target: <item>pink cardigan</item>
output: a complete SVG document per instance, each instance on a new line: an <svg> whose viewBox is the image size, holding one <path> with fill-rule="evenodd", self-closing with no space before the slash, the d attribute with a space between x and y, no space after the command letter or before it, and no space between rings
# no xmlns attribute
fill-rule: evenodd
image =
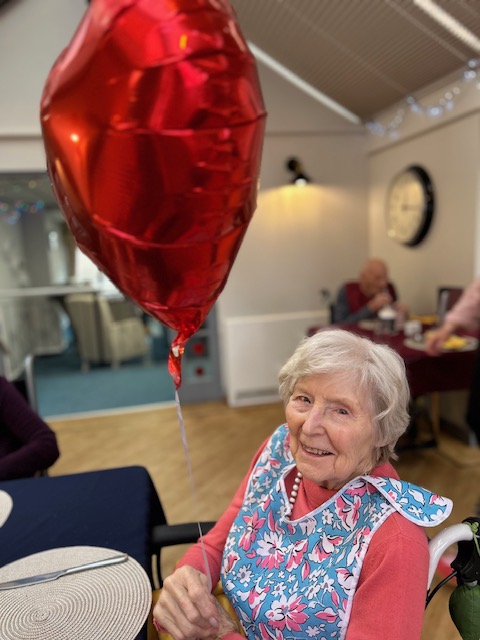
<svg viewBox="0 0 480 640"><path fill-rule="evenodd" d="M408 521L398 513L393 513L374 535L367 551L354 599L347 635L347 640L420 640L426 598L429 562L428 539L423 529ZM253 460L249 471L243 480L232 501L216 525L203 539L213 586L219 581L224 544L232 523L241 505L250 473L262 450L263 444ZM292 514L295 519L302 517L327 500L336 492L323 489L312 482L303 479ZM201 546L198 542L185 553L178 566L189 565L206 574ZM374 470L371 475L398 478L398 474L388 462ZM223 635L222 640L240 640L244 637L236 633ZM288 491L292 488L286 485Z"/></svg>

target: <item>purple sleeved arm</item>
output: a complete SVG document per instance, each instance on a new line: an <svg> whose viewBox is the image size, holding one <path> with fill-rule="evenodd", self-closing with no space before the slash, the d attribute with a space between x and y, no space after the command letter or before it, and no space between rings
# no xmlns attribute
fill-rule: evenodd
<svg viewBox="0 0 480 640"><path fill-rule="evenodd" d="M52 465L59 458L59 450L55 434L45 422L34 412L14 385L4 378L0 376L0 480L14 479L33 475L38 471Z"/></svg>

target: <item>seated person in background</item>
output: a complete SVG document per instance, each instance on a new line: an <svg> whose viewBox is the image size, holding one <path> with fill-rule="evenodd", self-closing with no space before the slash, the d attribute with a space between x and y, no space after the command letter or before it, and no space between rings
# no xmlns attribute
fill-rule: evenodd
<svg viewBox="0 0 480 640"><path fill-rule="evenodd" d="M156 628L164 627L176 640L211 639L242 640L235 621L209 592L221 577L223 588L248 638L343 638L377 640L411 640L420 638L426 598L429 563L428 541L423 527L436 526L450 515L452 501L401 480L389 460L396 458L394 447L408 425L409 390L403 360L393 349L340 329L322 330L301 343L279 373L280 393L285 406L286 420L261 446L227 510L208 534L187 551L172 575L167 577L153 612Z"/></svg>
<svg viewBox="0 0 480 640"><path fill-rule="evenodd" d="M59 458L59 450L55 434L50 428L31 408L28 403L14 385L5 378L0 375L0 481L32 476L36 473L51 466Z"/></svg>
<svg viewBox="0 0 480 640"><path fill-rule="evenodd" d="M370 258L364 265L360 273L358 281L348 282L340 288L333 312L333 323L357 323L362 320L375 318L381 309L390 305L397 311L405 314L409 311L407 305L397 302L397 295L393 284L388 281L388 270L384 261L376 258Z"/></svg>

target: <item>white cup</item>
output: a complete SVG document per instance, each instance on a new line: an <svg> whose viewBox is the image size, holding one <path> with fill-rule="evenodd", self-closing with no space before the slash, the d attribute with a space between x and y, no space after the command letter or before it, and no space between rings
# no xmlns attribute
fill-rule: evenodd
<svg viewBox="0 0 480 640"><path fill-rule="evenodd" d="M381 309L378 314L378 319L377 321L378 325L376 333L380 335L393 335L395 332L396 317L396 313L393 308L388 306Z"/></svg>
<svg viewBox="0 0 480 640"><path fill-rule="evenodd" d="M415 339L416 337L421 336L422 332L422 323L418 320L409 320L404 323L403 331L406 337Z"/></svg>

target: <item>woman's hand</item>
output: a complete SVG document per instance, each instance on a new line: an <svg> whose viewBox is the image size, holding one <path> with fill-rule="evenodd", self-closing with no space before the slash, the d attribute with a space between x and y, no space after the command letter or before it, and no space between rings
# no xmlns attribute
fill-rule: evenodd
<svg viewBox="0 0 480 640"><path fill-rule="evenodd" d="M210 591L207 576L187 565L177 570L165 580L159 599L153 611L154 620L176 640L194 640L200 638L219 638L228 631L237 629L233 621L217 603ZM228 624L229 620L234 627L223 630ZM228 621L223 617L227 615Z"/></svg>
<svg viewBox="0 0 480 640"><path fill-rule="evenodd" d="M436 330L428 333L426 337L426 343L425 350L427 354L435 356L440 354L442 347L444 343L454 332L456 328L454 325L446 324Z"/></svg>

